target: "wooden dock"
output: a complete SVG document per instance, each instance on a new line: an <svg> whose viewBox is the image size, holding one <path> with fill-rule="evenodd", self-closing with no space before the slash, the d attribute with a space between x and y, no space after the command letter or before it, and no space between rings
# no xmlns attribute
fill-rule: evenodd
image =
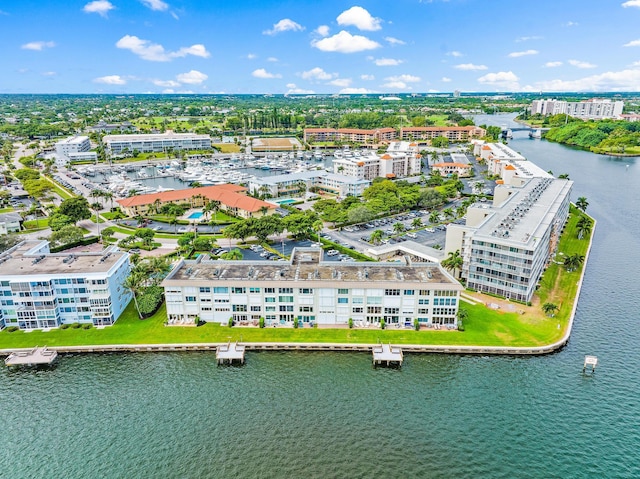
<svg viewBox="0 0 640 479"><path fill-rule="evenodd" d="M373 361L374 366L384 364L388 366L392 364L396 364L401 366L403 361L403 354L402 349L398 347L394 347L389 344L380 344L372 347Z"/></svg>
<svg viewBox="0 0 640 479"><path fill-rule="evenodd" d="M592 356L589 355L585 356L585 358L583 368L583 373L588 371L588 369L591 373L595 372L596 367L598 362L598 360L596 356Z"/></svg>
<svg viewBox="0 0 640 479"><path fill-rule="evenodd" d="M29 366L33 365L50 364L56 359L58 354L57 351L49 350L45 347L40 348L36 347L30 350L24 350L13 352L5 359L6 366L14 366L25 365Z"/></svg>
<svg viewBox="0 0 640 479"><path fill-rule="evenodd" d="M223 364L226 362L232 364L234 360L239 360L242 365L244 362L245 346L240 344L237 342L233 343L230 341L225 345L219 346L216 350L216 358L217 364Z"/></svg>

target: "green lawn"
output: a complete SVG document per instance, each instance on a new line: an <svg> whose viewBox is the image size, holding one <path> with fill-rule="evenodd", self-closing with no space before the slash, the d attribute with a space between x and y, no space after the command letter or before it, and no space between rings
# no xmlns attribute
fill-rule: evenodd
<svg viewBox="0 0 640 479"><path fill-rule="evenodd" d="M4 208L0 208L0 214L2 213L6 213L15 211L13 207L6 207Z"/></svg>
<svg viewBox="0 0 640 479"><path fill-rule="evenodd" d="M236 153L240 152L240 146L235 144L236 143L216 143L211 146L217 149L222 153Z"/></svg>
<svg viewBox="0 0 640 479"><path fill-rule="evenodd" d="M54 192L60 196L63 200L68 199L74 197L70 192L63 188L56 182L50 178L45 176L46 179L52 184L52 188Z"/></svg>
<svg viewBox="0 0 640 479"><path fill-rule="evenodd" d="M487 309L483 306L464 305L470 312L463 332L454 331L377 330L301 328L230 328L211 323L198 327L165 327L166 313L164 307L153 317L142 321L138 319L134 306L130 304L115 325L101 330L93 329L87 330L79 329L53 330L49 332L34 331L29 333L0 331L0 349L7 348L32 347L37 345L59 346L99 344L185 343L208 342L224 342L230 339L248 342L316 342L373 343L380 341L404 344L521 346L536 346L549 343L558 338L556 319L532 320L515 313L502 313Z"/></svg>

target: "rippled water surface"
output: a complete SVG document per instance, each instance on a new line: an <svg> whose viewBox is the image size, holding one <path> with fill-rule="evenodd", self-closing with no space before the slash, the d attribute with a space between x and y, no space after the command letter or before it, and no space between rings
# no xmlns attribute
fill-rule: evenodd
<svg viewBox="0 0 640 479"><path fill-rule="evenodd" d="M640 213L640 172L636 159L617 160L518 136L510 145L544 168L569 175L576 182L573 197L586 196L598 224L572 337L567 347L554 355L531 358L407 355L402 369L373 369L368 354L334 353L249 353L244 367L217 367L212 353L192 353L66 356L52 369L0 370L0 477L20 478L47 477L71 478L98 477L364 478L453 477L640 477L640 361L638 324L640 307ZM596 375L584 376L581 371L584 354L596 354L600 361Z"/></svg>

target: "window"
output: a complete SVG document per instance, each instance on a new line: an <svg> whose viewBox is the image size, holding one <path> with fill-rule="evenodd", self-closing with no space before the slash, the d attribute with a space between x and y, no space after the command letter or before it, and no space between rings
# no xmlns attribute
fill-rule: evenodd
<svg viewBox="0 0 640 479"><path fill-rule="evenodd" d="M282 312L293 312L293 305L280 305L279 307L279 311Z"/></svg>
<svg viewBox="0 0 640 479"><path fill-rule="evenodd" d="M262 290L258 287L250 287L249 292L253 294L262 292L260 291Z"/></svg>
<svg viewBox="0 0 640 479"><path fill-rule="evenodd" d="M313 306L302 306L299 308L300 312L313 312Z"/></svg>
<svg viewBox="0 0 640 479"><path fill-rule="evenodd" d="M289 303L293 303L294 301L294 300L293 296L279 296L279 302Z"/></svg>
<svg viewBox="0 0 640 479"><path fill-rule="evenodd" d="M367 309L367 314L381 314L382 310L382 307L380 306L368 306Z"/></svg>
<svg viewBox="0 0 640 479"><path fill-rule="evenodd" d="M363 307L353 307L352 311L354 314L357 313L363 313L364 309Z"/></svg>
<svg viewBox="0 0 640 479"><path fill-rule="evenodd" d="M344 288L340 288L339 290L338 288L338 294L348 294L349 292L349 290Z"/></svg>
<svg viewBox="0 0 640 479"><path fill-rule="evenodd" d="M300 294L313 294L313 289L309 288L300 288L299 291Z"/></svg>
<svg viewBox="0 0 640 479"><path fill-rule="evenodd" d="M415 290L404 290L404 295L407 296L413 296L415 294Z"/></svg>
<svg viewBox="0 0 640 479"><path fill-rule="evenodd" d="M233 294L245 294L246 292L246 288L244 287L232 287L231 292Z"/></svg>
<svg viewBox="0 0 640 479"><path fill-rule="evenodd" d="M355 304L363 304L364 302L364 298L360 297L353 297L352 299L352 303Z"/></svg>
<svg viewBox="0 0 640 479"><path fill-rule="evenodd" d="M225 293L225 294L228 293L228 287L214 287L214 293L220 294Z"/></svg>
<svg viewBox="0 0 640 479"><path fill-rule="evenodd" d="M385 289L385 296L400 296L400 290L398 289Z"/></svg>
<svg viewBox="0 0 640 479"><path fill-rule="evenodd" d="M338 298L338 304L348 304L348 298Z"/></svg>
<svg viewBox="0 0 640 479"><path fill-rule="evenodd" d="M384 313L387 314L399 314L399 308L392 308L394 307L388 308L389 307L385 308L384 309Z"/></svg>
<svg viewBox="0 0 640 479"><path fill-rule="evenodd" d="M209 293L211 292L211 288L209 287L200 287L199 290L200 293Z"/></svg>
<svg viewBox="0 0 640 479"><path fill-rule="evenodd" d="M428 308L418 308L418 314L428 314Z"/></svg>
<svg viewBox="0 0 640 479"><path fill-rule="evenodd" d="M261 310L261 306L251 306L250 310L253 312L260 312Z"/></svg>
<svg viewBox="0 0 640 479"><path fill-rule="evenodd" d="M279 288L279 293L284 294L293 294L293 288Z"/></svg>
<svg viewBox="0 0 640 479"><path fill-rule="evenodd" d="M275 297L268 297L264 298L265 303L275 303L276 299Z"/></svg>
<svg viewBox="0 0 640 479"><path fill-rule="evenodd" d="M265 311L268 312L274 312L276 311L276 307L274 306L265 306Z"/></svg>
<svg viewBox="0 0 640 479"><path fill-rule="evenodd" d="M268 294L269 293L275 293L275 288L266 288L265 287L264 292Z"/></svg>
<svg viewBox="0 0 640 479"><path fill-rule="evenodd" d="M382 304L382 298L380 297L367 297L367 304Z"/></svg>
<svg viewBox="0 0 640 479"><path fill-rule="evenodd" d="M186 296L185 299L186 302L194 302L196 301L196 297L194 296Z"/></svg>
<svg viewBox="0 0 640 479"><path fill-rule="evenodd" d="M428 305L429 303L429 299L419 299L418 302L419 305Z"/></svg>
<svg viewBox="0 0 640 479"><path fill-rule="evenodd" d="M419 290L419 295L422 296L429 296L430 294L430 290Z"/></svg>

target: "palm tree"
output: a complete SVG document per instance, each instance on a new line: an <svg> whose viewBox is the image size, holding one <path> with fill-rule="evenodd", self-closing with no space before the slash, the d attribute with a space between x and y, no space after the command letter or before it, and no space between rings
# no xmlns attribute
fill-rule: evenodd
<svg viewBox="0 0 640 479"><path fill-rule="evenodd" d="M440 213L438 211L434 211L430 214L429 219L429 221L432 223L436 223L439 221L440 217Z"/></svg>
<svg viewBox="0 0 640 479"><path fill-rule="evenodd" d="M455 215L452 208L450 207L449 207L443 210L444 215L445 214L447 218L453 218Z"/></svg>
<svg viewBox="0 0 640 479"><path fill-rule="evenodd" d="M585 216L581 216L579 220L578 220L576 224L577 236L578 239L583 239L583 237L591 232L592 227L592 223L591 219Z"/></svg>
<svg viewBox="0 0 640 479"><path fill-rule="evenodd" d="M229 260L241 260L243 259L243 255L241 251L237 248L234 248L228 252L224 253L220 256L222 259Z"/></svg>
<svg viewBox="0 0 640 479"><path fill-rule="evenodd" d="M157 215L160 212L161 204L162 203L160 199L158 197L152 204L149 208L150 212Z"/></svg>
<svg viewBox="0 0 640 479"><path fill-rule="evenodd" d="M570 179L569 176L569 174L565 173L558 175L558 179Z"/></svg>
<svg viewBox="0 0 640 479"><path fill-rule="evenodd" d="M146 278L145 274L140 271L133 271L126 279L123 284L123 287L131 291L132 295L133 295L134 303L140 319L143 319L139 309L136 293L140 291L144 282Z"/></svg>
<svg viewBox="0 0 640 479"><path fill-rule="evenodd" d="M97 235L100 239L100 225L99 220L100 220L99 216L99 212L102 207L101 203L97 202L95 202L90 205L91 209L95 212L96 216L97 231Z"/></svg>
<svg viewBox="0 0 640 479"><path fill-rule="evenodd" d="M113 205L114 195L113 193L109 191L105 191L104 193L103 191L103 198L104 198L110 202L110 209L113 209Z"/></svg>
<svg viewBox="0 0 640 479"><path fill-rule="evenodd" d="M405 229L404 223L398 222L393 225L393 229L396 234L401 234Z"/></svg>
<svg viewBox="0 0 640 479"><path fill-rule="evenodd" d="M464 262L463 258L460 253L460 250L448 252L448 257L441 261L441 265L448 270L453 272L454 276L459 277L459 273L458 275L454 274L462 268Z"/></svg>
<svg viewBox="0 0 640 479"><path fill-rule="evenodd" d="M318 219L319 220L314 221L312 225L312 229L315 233L316 231L317 239L318 243L320 243L320 233L322 230L324 226L324 224L322 220Z"/></svg>
<svg viewBox="0 0 640 479"><path fill-rule="evenodd" d="M174 226L174 234L177 233L177 227L178 221L176 216L170 217L169 224Z"/></svg>
<svg viewBox="0 0 640 479"><path fill-rule="evenodd" d="M379 244L384 236L384 232L382 230L378 229L378 230L373 231L370 237L370 242L374 244Z"/></svg>
<svg viewBox="0 0 640 479"><path fill-rule="evenodd" d="M586 198L587 197L579 197L575 203L576 207L584 212L586 212L586 210L589 204Z"/></svg>
<svg viewBox="0 0 640 479"><path fill-rule="evenodd" d="M564 265L567 271L570 272L574 271L580 267L584 263L585 257L582 255L576 253L565 257L564 261Z"/></svg>
<svg viewBox="0 0 640 479"><path fill-rule="evenodd" d="M542 309L546 316L553 317L556 312L557 312L559 308L556 304L547 302L542 305Z"/></svg>
<svg viewBox="0 0 640 479"><path fill-rule="evenodd" d="M203 213L208 214L206 213L213 212L214 214L214 222L217 223L217 212L218 212L220 208L221 202L216 200L209 200L203 209Z"/></svg>
<svg viewBox="0 0 640 479"><path fill-rule="evenodd" d="M411 226L415 229L417 229L421 227L422 226L422 222L421 218L414 218L412 221Z"/></svg>
<svg viewBox="0 0 640 479"><path fill-rule="evenodd" d="M261 206L259 209L259 214L260 212L261 216L265 216L268 212L269 211L269 207L265 206Z"/></svg>

